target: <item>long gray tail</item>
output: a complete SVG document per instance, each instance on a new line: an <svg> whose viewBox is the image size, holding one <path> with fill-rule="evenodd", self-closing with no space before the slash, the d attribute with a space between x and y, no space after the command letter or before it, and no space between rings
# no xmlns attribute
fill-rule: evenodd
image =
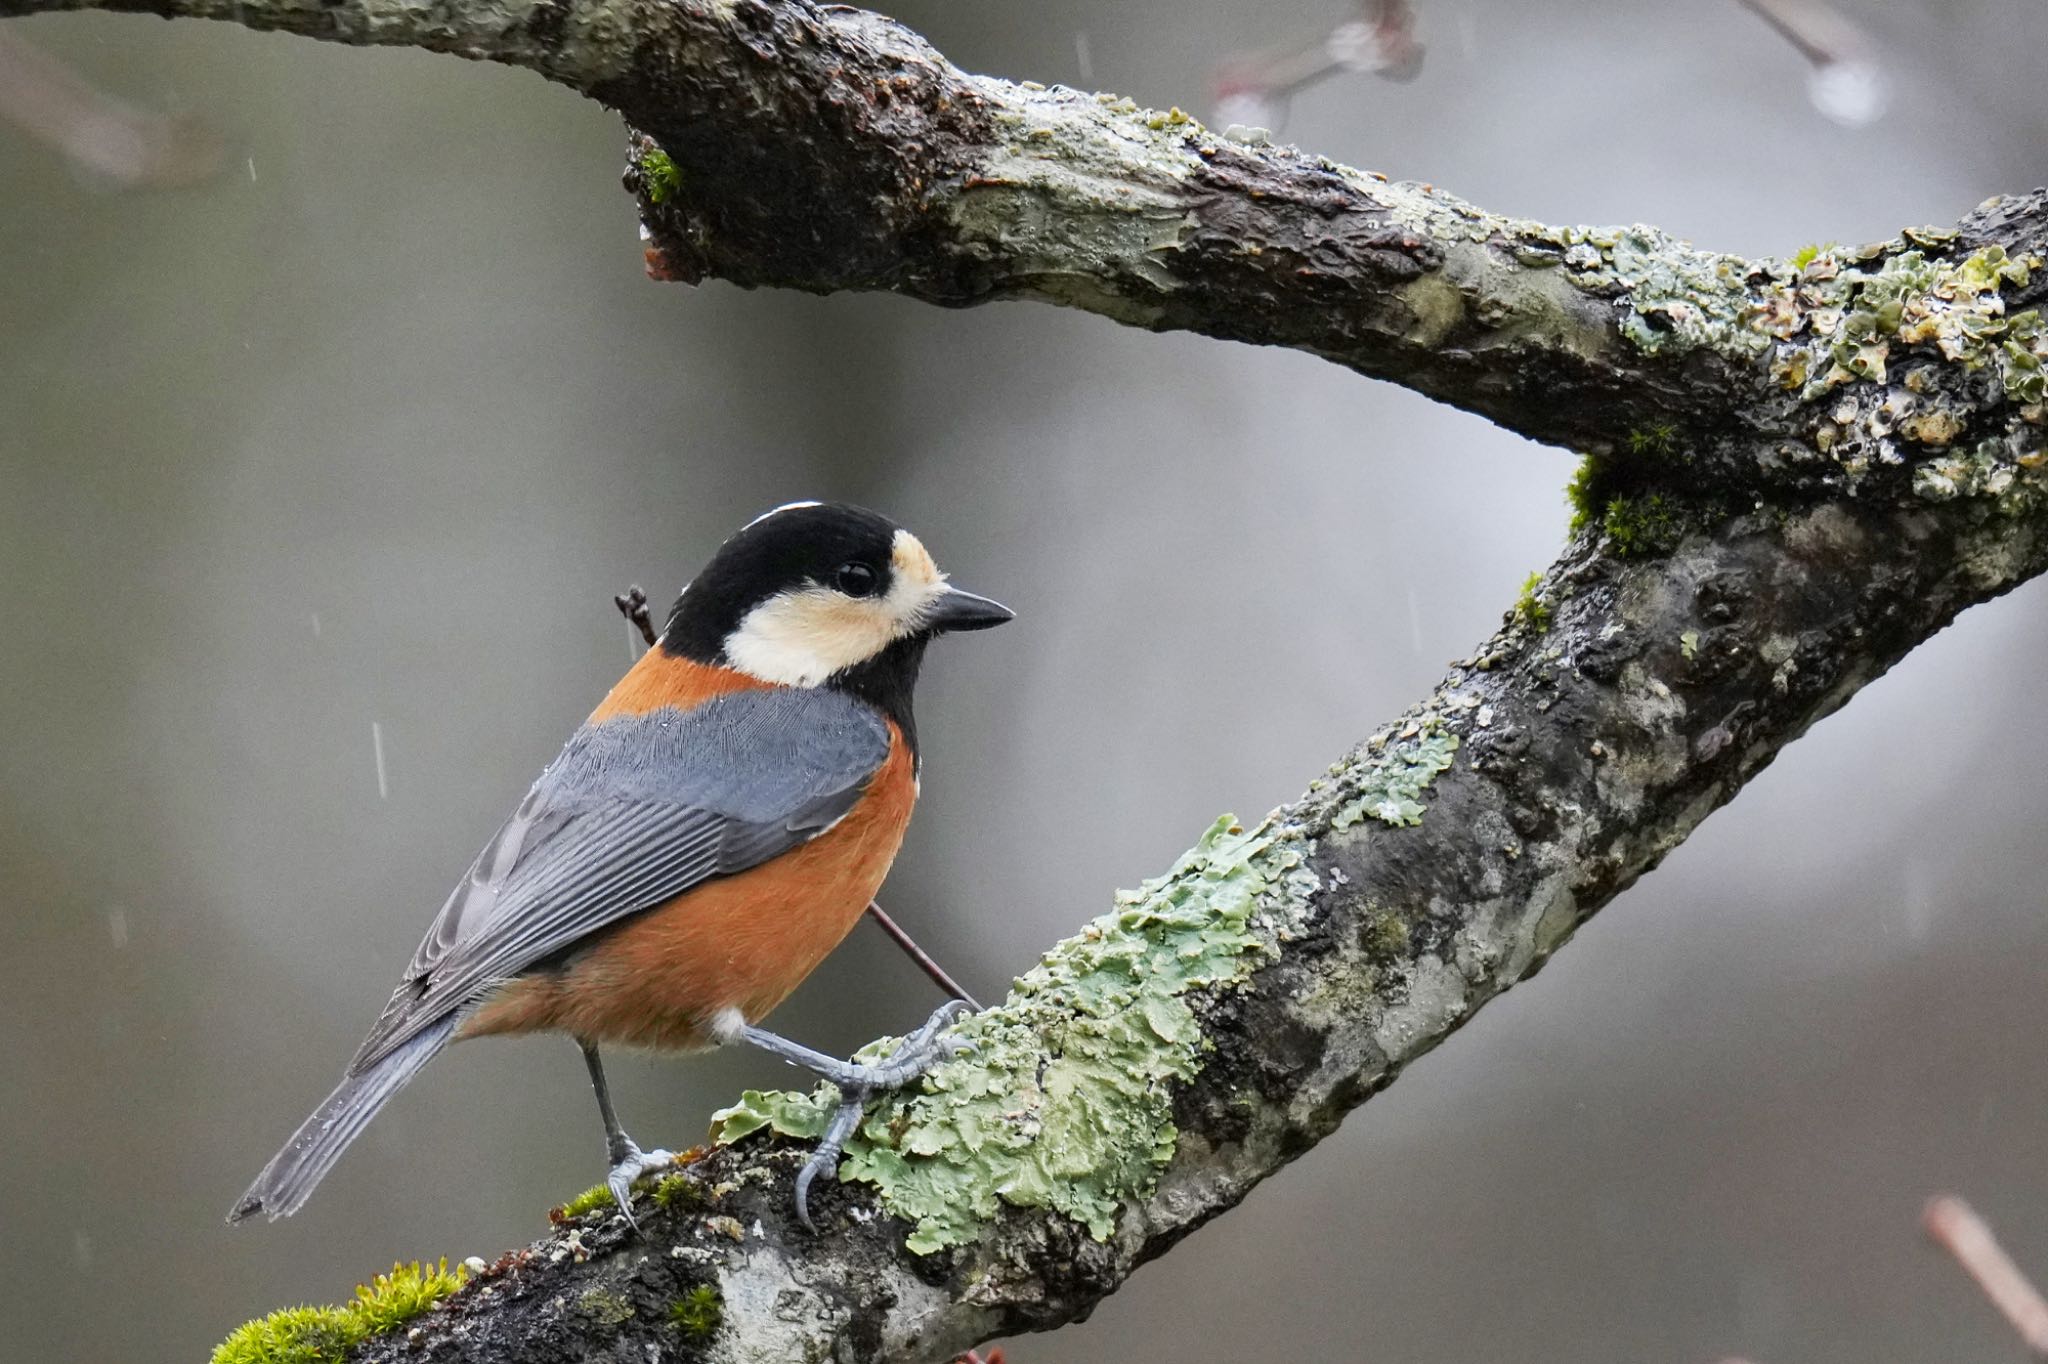
<svg viewBox="0 0 2048 1364"><path fill-rule="evenodd" d="M273 1220L296 1213L377 1111L449 1042L458 1020L451 1017L417 1035L361 1071L347 1075L268 1164L227 1216L231 1224L262 1212Z"/></svg>

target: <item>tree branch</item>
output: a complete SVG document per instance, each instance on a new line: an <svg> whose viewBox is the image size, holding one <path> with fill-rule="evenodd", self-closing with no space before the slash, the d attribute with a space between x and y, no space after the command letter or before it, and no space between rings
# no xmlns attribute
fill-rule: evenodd
<svg viewBox="0 0 2048 1364"><path fill-rule="evenodd" d="M1060 946L997 1008L962 1025L982 1051L941 1071L930 1091L871 1113L842 1185L813 1191L827 1231L809 1236L791 1218L789 1185L803 1146L753 1134L691 1165L691 1194L647 1219L638 1241L605 1209L423 1319L411 1338L373 1340L361 1359L502 1360L680 1347L666 1307L706 1283L723 1299L725 1324L684 1356L716 1360L943 1360L977 1341L1075 1321L1148 1261L1334 1129L1340 1119L1511 984L1532 974L1586 918L1653 865L1787 744L1964 608L2040 571L2048 559L2038 517L2012 519L1964 498L1920 507L1831 506L1743 517L1652 562L1620 563L1584 539L1547 575L1537 609L1520 612L1423 704L1348 755L1303 797L1241 836L1214 835L1182 866ZM723 1126L728 1134L761 1120L801 1134L823 1109L794 1096L749 1096Z"/></svg>
<svg viewBox="0 0 2048 1364"><path fill-rule="evenodd" d="M1630 432L1661 424L1706 435L1769 423L1732 405L1757 357L1748 337L1723 335L1748 304L1743 261L1702 252L1652 231L1555 228L1485 213L1424 185L1397 184L1289 148L1236 144L1179 114L1143 111L1129 101L966 74L896 22L867 12L790 0L170 0L0 0L0 16L89 7L228 20L345 43L414 46L528 67L619 110L661 149L653 175L641 155L634 177L662 274L814 290L886 289L949 306L1023 297L1086 309L1129 324L1302 349L1480 413L1535 438L1603 454L1624 449ZM1703 316L1673 312L1687 294L1709 297Z"/></svg>
<svg viewBox="0 0 2048 1364"><path fill-rule="evenodd" d="M1994 201L1954 230L1779 262L1706 255L1650 229L1557 230L1481 213L1425 186L1396 186L1286 148L1240 145L1116 100L968 76L888 19L783 0L433 0L114 0L110 7L221 17L343 41L407 44L527 65L622 110L643 131L630 172L664 273L814 289L884 288L946 304L1032 296L1146 326L1301 347L1589 452L1574 542L1492 638L1421 703L1249 831L1219 824L1179 865L1050 952L1001 1005L960 1025L979 1049L867 1115L836 1186L812 1192L825 1234L795 1226L788 1182L830 1104L821 1096L750 1094L720 1117L720 1145L663 1188L639 1238L602 1207L489 1270L413 1326L361 1344L361 1360L609 1358L941 1360L978 1341L1082 1318L1135 1268L1235 1202L1551 953L1794 739L1961 611L2043 571L2048 340L2038 316L2048 195ZM45 0L0 0L0 15L53 7Z"/></svg>

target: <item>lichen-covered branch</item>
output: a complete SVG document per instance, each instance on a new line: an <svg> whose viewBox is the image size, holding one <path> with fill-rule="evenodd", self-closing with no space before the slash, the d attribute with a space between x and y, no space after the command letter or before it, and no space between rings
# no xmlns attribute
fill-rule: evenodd
<svg viewBox="0 0 2048 1364"><path fill-rule="evenodd" d="M812 1192L823 1235L796 1226L788 1183L825 1109L817 1095L751 1093L718 1117L718 1146L659 1184L641 1235L591 1196L546 1241L482 1269L434 1307L440 1276L397 1275L351 1310L281 1319L224 1346L223 1364L335 1355L367 1360L944 1360L973 1342L1081 1318L1137 1266L1235 1202L1549 954L1800 734L1962 610L2043 571L2048 337L2035 306L2048 288L2048 194L1992 201L1955 228L1757 263L1699 252L1652 229L1549 229L1111 98L970 76L879 15L781 0L90 0L104 7L221 18L348 42L405 44L525 65L618 108L638 127L630 170L658 274L815 289L889 289L943 304L1037 297L1139 325L1303 348L1585 451L1573 541L1486 644L1412 711L1356 747L1292 804L1246 826L1219 822L1177 866L1053 949L1000 1006L961 1025L979 1048L872 1112L848 1148L844 1183ZM0 16L76 6L81 0L0 0Z"/></svg>
<svg viewBox="0 0 2048 1364"><path fill-rule="evenodd" d="M636 1238L601 1197L528 1252L508 1258L410 1327L360 1344L353 1359L489 1361L576 1357L943 1361L973 1342L1076 1320L1141 1264L1235 1202L1546 957L1796 737L1968 605L1997 594L2048 565L2033 473L2017 500L1973 496L1881 506L1855 500L1741 515L1652 559L1617 558L1605 537L1582 535L1505 626L1423 703L1348 754L1293 804L1244 826L1219 822L1175 869L1118 902L1019 981L1006 1003L963 1025L981 1049L941 1069L920 1093L875 1109L851 1148L843 1184L812 1192L824 1232L807 1235L792 1219L789 1182L824 1109L810 1094L749 1094L719 1117L720 1145L662 1184Z"/></svg>

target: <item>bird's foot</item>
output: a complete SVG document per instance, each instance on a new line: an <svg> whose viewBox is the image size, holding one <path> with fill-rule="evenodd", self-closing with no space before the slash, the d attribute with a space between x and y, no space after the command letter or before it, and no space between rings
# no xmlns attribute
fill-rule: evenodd
<svg viewBox="0 0 2048 1364"><path fill-rule="evenodd" d="M606 1183L629 1227L637 1232L638 1226L632 1207L633 1184L647 1174L671 1166L676 1158L672 1152L660 1149L644 1153L628 1139L622 1149L613 1152L614 1162L608 1174Z"/></svg>
<svg viewBox="0 0 2048 1364"><path fill-rule="evenodd" d="M747 1040L821 1076L840 1089L841 1100L819 1142L795 1180L795 1198L798 1217L807 1230L816 1230L806 1207L809 1187L820 1173L835 1173L844 1144L860 1124L868 1098L909 1085L939 1064L974 1049L971 1041L941 1036L946 1028L973 1011L966 1003L954 999L939 1007L916 1031L905 1037L887 1057L871 1062L839 1061L751 1027L744 1032Z"/></svg>

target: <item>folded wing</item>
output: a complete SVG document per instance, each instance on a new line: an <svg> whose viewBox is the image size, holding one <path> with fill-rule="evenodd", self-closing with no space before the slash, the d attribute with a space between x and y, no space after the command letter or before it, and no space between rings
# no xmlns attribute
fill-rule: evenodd
<svg viewBox="0 0 2048 1364"><path fill-rule="evenodd" d="M351 1073L375 1064L408 1041L478 1002L492 988L642 910L664 903L709 878L744 871L807 841L849 813L888 754L891 734L874 710L837 692L813 689L742 690L685 711L660 710L584 726L479 856L433 923L382 1016L350 1065Z"/></svg>

